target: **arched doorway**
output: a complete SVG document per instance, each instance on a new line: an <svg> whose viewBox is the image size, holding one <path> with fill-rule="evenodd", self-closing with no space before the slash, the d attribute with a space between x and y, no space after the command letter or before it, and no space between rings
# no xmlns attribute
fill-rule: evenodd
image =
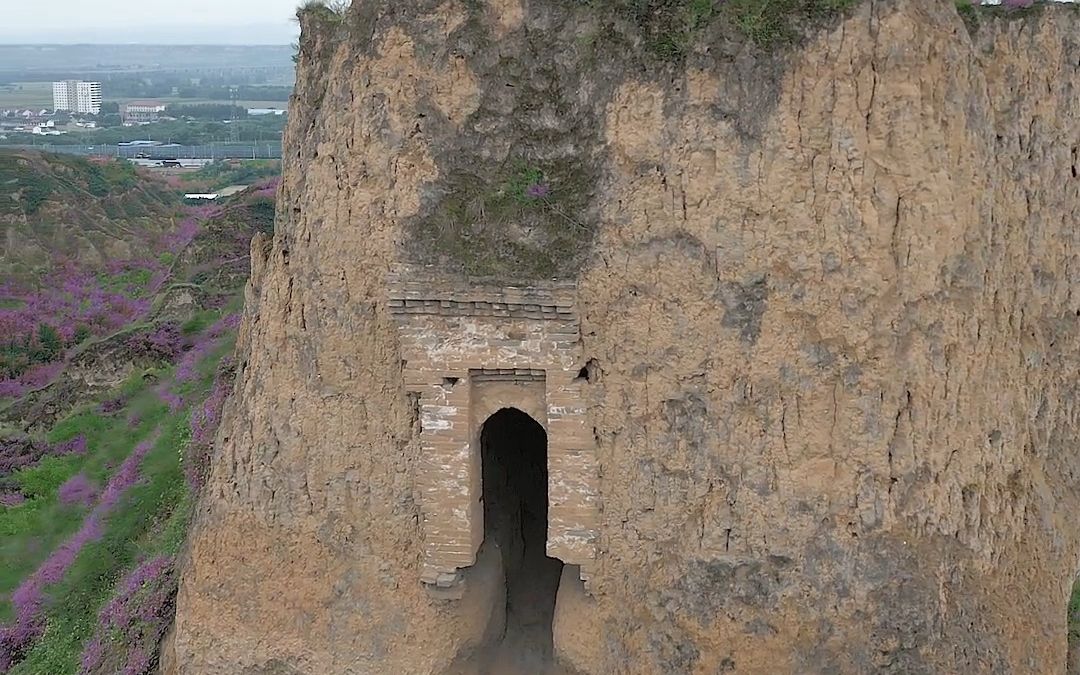
<svg viewBox="0 0 1080 675"><path fill-rule="evenodd" d="M506 630L499 645L493 645L488 656L487 673L540 673L559 672L553 667L552 626L556 597L563 564L560 560L545 556L548 518L548 482L547 435L543 427L528 415L514 408L504 408L489 417L483 425L480 435L485 546L497 545L502 556L506 587Z"/></svg>

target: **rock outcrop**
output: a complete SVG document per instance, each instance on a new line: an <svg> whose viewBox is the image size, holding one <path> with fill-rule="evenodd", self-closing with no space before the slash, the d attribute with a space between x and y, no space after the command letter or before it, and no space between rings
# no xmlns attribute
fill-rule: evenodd
<svg viewBox="0 0 1080 675"><path fill-rule="evenodd" d="M1066 601L1080 561L1080 409L1080 179L1080 15L1065 7L987 21L971 36L949 1L864 1L791 49L761 50L711 25L674 61L650 52L633 22L590 5L559 0L396 3L364 0L344 15L306 14L274 240L256 242L240 344L240 367L181 579L173 649L179 673L446 673L491 637L491 593L442 598L421 583L429 525L424 488L426 422L409 390L387 280L404 266L522 286L553 278L575 284L582 374L577 382L595 447L598 520L587 589L565 568L554 613L554 652L563 667L582 673L1061 673L1066 659Z"/></svg>

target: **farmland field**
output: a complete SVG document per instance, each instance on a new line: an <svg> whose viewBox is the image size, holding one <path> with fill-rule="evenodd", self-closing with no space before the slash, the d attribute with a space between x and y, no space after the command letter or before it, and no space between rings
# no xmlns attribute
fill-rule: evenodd
<svg viewBox="0 0 1080 675"><path fill-rule="evenodd" d="M7 84L0 84L0 110L10 108L52 108L52 87L51 82L18 82Z"/></svg>

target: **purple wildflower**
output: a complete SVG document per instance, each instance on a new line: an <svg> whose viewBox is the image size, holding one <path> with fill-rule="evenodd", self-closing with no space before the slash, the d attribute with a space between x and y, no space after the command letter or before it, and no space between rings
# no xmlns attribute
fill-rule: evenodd
<svg viewBox="0 0 1080 675"><path fill-rule="evenodd" d="M13 507L22 505L26 500L25 496L19 492L0 492L0 506Z"/></svg>
<svg viewBox="0 0 1080 675"><path fill-rule="evenodd" d="M181 358L176 369L175 378L177 382L185 382L194 378L198 363L216 346L216 342L227 332L234 331L240 324L240 315L235 313L224 316L203 332L195 341L191 349Z"/></svg>
<svg viewBox="0 0 1080 675"><path fill-rule="evenodd" d="M86 454L86 440L84 436L79 436L70 440L55 444L49 444L36 441L26 437L13 437L0 440L0 475L8 475L21 468L34 465L46 456L65 456L73 454Z"/></svg>
<svg viewBox="0 0 1080 675"><path fill-rule="evenodd" d="M193 411L191 418L192 437L195 442L207 446L211 445L220 421L223 406L232 384L224 378L220 378L215 381L213 389L203 404Z"/></svg>
<svg viewBox="0 0 1080 675"><path fill-rule="evenodd" d="M165 382L154 389L160 399L167 404L171 413L175 413L183 407L184 402L182 398L170 390Z"/></svg>
<svg viewBox="0 0 1080 675"><path fill-rule="evenodd" d="M80 673L88 673L93 671L101 664L104 654L104 648L103 639L99 636L95 635L86 645L82 654Z"/></svg>
<svg viewBox="0 0 1080 675"><path fill-rule="evenodd" d="M128 661L123 671L123 675L144 675L149 668L150 664L150 660L145 650L136 647L128 656Z"/></svg>
<svg viewBox="0 0 1080 675"><path fill-rule="evenodd" d="M532 199L541 199L550 195L550 186L545 183L536 182L530 185L525 189L525 195Z"/></svg>
<svg viewBox="0 0 1080 675"><path fill-rule="evenodd" d="M99 620L94 636L87 644L82 655L80 674L88 674L97 671L108 663L110 671L142 675L150 665L149 655L160 640L170 622L170 611L176 586L173 558L169 557L157 557L141 564L119 583L114 596L99 612Z"/></svg>
<svg viewBox="0 0 1080 675"><path fill-rule="evenodd" d="M153 440L148 440L139 444L125 460L110 479L101 495L97 509L109 510L115 506L126 491L135 484L138 478L139 467L144 457L152 450Z"/></svg>
<svg viewBox="0 0 1080 675"><path fill-rule="evenodd" d="M85 519L80 529L60 546L12 593L11 602L15 610L15 620L10 624L0 626L0 672L6 672L15 663L22 659L27 651L38 638L43 630L43 610L45 598L44 587L59 582L74 563L78 555L86 544L100 539L103 533L102 520L116 505L125 492L135 483L138 477L138 467L152 447L152 440L137 445L109 481L98 503Z"/></svg>
<svg viewBox="0 0 1080 675"><path fill-rule="evenodd" d="M235 362L230 358L226 358L219 364L218 371L212 391L205 401L192 412L190 422L192 434L192 442L185 457L185 474L190 486L197 491L202 487L207 474L212 446L217 430L220 425L224 403L231 389L235 376Z"/></svg>
<svg viewBox="0 0 1080 675"><path fill-rule="evenodd" d="M123 409L127 402L126 396L119 396L102 402L99 407L99 411L104 414L112 414L118 412Z"/></svg>
<svg viewBox="0 0 1080 675"><path fill-rule="evenodd" d="M127 346L138 355L154 359L162 359L171 361L181 354L183 350L183 341L179 327L173 323L165 323L157 326L150 330L141 332L130 337L127 342Z"/></svg>
<svg viewBox="0 0 1080 675"><path fill-rule="evenodd" d="M85 436L79 435L67 441L62 442L55 445L51 454L59 456L74 455L85 455L87 451L87 441Z"/></svg>
<svg viewBox="0 0 1080 675"><path fill-rule="evenodd" d="M279 176L268 179L253 186L255 189L254 196L259 197L274 198L282 179Z"/></svg>
<svg viewBox="0 0 1080 675"><path fill-rule="evenodd" d="M80 504L89 506L96 497L97 493L95 488L83 474L77 474L60 486L57 493L61 504L68 505Z"/></svg>

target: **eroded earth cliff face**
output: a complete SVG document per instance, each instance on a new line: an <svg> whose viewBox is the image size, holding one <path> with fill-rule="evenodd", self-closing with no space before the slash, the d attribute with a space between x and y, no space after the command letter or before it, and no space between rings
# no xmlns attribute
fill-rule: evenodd
<svg viewBox="0 0 1080 675"><path fill-rule="evenodd" d="M490 609L474 598L439 600L421 586L420 421L403 384L401 348L386 302L386 275L404 262L521 284L547 278L576 281L581 353L591 361L584 395L597 447L600 523L588 596L559 597L553 639L563 667L582 673L1053 673L1065 668L1065 602L1079 565L1080 333L1080 179L1080 16L1065 7L986 23L970 36L950 1L864 1L790 49L763 50L709 28L682 59L664 60L645 48L634 26L591 5L553 0L407 3L364 0L341 21L306 16L275 240L257 239L240 346L241 365L181 583L175 634L175 669L182 673L444 673L484 639Z"/></svg>

